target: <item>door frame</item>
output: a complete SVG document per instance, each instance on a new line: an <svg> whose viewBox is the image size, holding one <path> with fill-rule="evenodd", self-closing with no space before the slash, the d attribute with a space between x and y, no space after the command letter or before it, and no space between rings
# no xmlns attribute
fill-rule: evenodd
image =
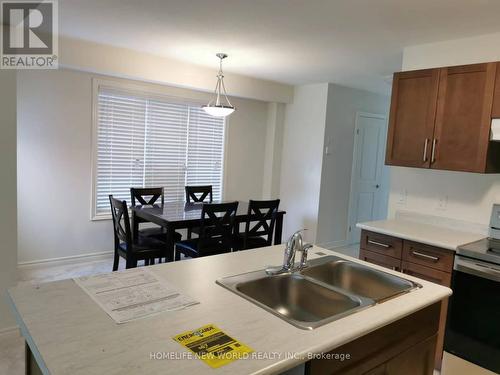
<svg viewBox="0 0 500 375"><path fill-rule="evenodd" d="M353 241L351 237L352 232L351 227L352 220L354 213L354 199L352 194L355 181L355 176L357 160L358 145L357 138L357 133L359 130L359 121L360 117L365 117L383 120L385 124L383 132L382 139L387 139L388 126L388 122L387 115L360 111L356 111L355 122L353 142L353 152L351 172L351 176L349 194L348 221L346 231L346 236L345 245L348 245L360 242L358 241ZM383 147L384 154L386 150L386 144ZM383 158L381 162L385 163L385 158Z"/></svg>

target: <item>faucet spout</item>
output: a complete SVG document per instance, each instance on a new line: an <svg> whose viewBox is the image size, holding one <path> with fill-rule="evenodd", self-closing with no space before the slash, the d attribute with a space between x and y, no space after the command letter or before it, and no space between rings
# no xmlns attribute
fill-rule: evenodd
<svg viewBox="0 0 500 375"><path fill-rule="evenodd" d="M302 232L304 230L299 230L294 232L287 241L286 244L284 256L283 268L289 271L292 270L295 263L295 258L296 252L301 250L303 245Z"/></svg>
<svg viewBox="0 0 500 375"><path fill-rule="evenodd" d="M302 229L293 233L289 238L286 243L284 255L283 264L281 268L270 268L265 271L269 274L277 274L295 271L295 260L296 252L298 251L302 252L302 256L300 264L298 269L302 269L306 266L308 249L313 246L308 244L304 245L302 236L302 232L308 229Z"/></svg>

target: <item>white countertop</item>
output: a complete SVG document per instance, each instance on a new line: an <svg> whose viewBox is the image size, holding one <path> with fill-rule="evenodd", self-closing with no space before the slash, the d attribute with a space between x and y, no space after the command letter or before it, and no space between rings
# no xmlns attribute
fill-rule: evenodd
<svg viewBox="0 0 500 375"><path fill-rule="evenodd" d="M357 224L357 227L363 229L404 239L452 250L456 250L458 246L482 239L486 236L482 234L455 230L436 225L425 224L407 220L395 219L397 220L383 220L360 223Z"/></svg>
<svg viewBox="0 0 500 375"><path fill-rule="evenodd" d="M152 266L154 272L201 303L184 310L164 313L145 319L118 325L72 280L57 281L36 286L20 286L13 288L9 292L22 333L30 344L45 373L56 375L101 374L203 374L210 372L221 374L274 374L292 368L307 360L307 353L319 353L331 350L447 297L452 293L450 289L406 275L401 274L330 251L316 247L310 250L310 258L317 258L320 251L329 255L336 255L419 282L423 287L401 296L361 311L313 330L301 330L215 283L216 279L265 268L268 265L280 265L283 255L283 245ZM210 323L214 324L236 339L251 347L257 352L276 353L296 353L306 358L276 358L238 360L220 368L213 370L200 360L150 360L150 353L165 352L181 353L186 350L171 339L175 335Z"/></svg>

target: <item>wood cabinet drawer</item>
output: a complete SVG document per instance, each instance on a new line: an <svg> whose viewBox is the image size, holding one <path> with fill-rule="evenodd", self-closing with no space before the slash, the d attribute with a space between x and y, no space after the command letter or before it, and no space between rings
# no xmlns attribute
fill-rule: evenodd
<svg viewBox="0 0 500 375"><path fill-rule="evenodd" d="M451 273L444 272L436 269L406 261L402 261L402 272L409 275L442 285L449 287L451 283Z"/></svg>
<svg viewBox="0 0 500 375"><path fill-rule="evenodd" d="M401 259L402 255L402 247L403 243L402 239L395 237L377 233L364 230L361 233L361 239L360 248L366 250L372 251L381 254L389 256L395 258Z"/></svg>
<svg viewBox="0 0 500 375"><path fill-rule="evenodd" d="M429 267L442 271L450 273L452 271L454 258L454 252L449 250L436 247L415 242L405 240L403 244L403 260L406 261Z"/></svg>
<svg viewBox="0 0 500 375"><path fill-rule="evenodd" d="M384 255L374 252L368 250L360 249L360 253L359 258L364 261L365 261L390 269L398 271L402 270L401 269L401 260Z"/></svg>

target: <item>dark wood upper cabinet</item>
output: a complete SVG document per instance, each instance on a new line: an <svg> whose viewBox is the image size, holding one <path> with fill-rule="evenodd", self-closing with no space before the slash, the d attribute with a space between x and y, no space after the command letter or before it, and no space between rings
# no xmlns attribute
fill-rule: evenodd
<svg viewBox="0 0 500 375"><path fill-rule="evenodd" d="M386 164L414 167L430 167L430 145L433 137L439 81L439 69L429 69L427 70L395 73L393 83L386 157Z"/></svg>
<svg viewBox="0 0 500 375"><path fill-rule="evenodd" d="M488 63L455 67L443 68L440 73L438 102L435 126L434 145L434 156L431 161L431 168L473 172L486 172L487 153L490 133L492 104L495 83L496 63Z"/></svg>
<svg viewBox="0 0 500 375"><path fill-rule="evenodd" d="M500 118L500 67L500 63L497 63L497 71L494 92L492 111L492 118Z"/></svg>
<svg viewBox="0 0 500 375"><path fill-rule="evenodd" d="M499 63L494 62L397 73L394 76L387 146L386 164L400 166L483 173L500 173L500 142L489 141L492 117L500 117L500 68L496 69Z"/></svg>

